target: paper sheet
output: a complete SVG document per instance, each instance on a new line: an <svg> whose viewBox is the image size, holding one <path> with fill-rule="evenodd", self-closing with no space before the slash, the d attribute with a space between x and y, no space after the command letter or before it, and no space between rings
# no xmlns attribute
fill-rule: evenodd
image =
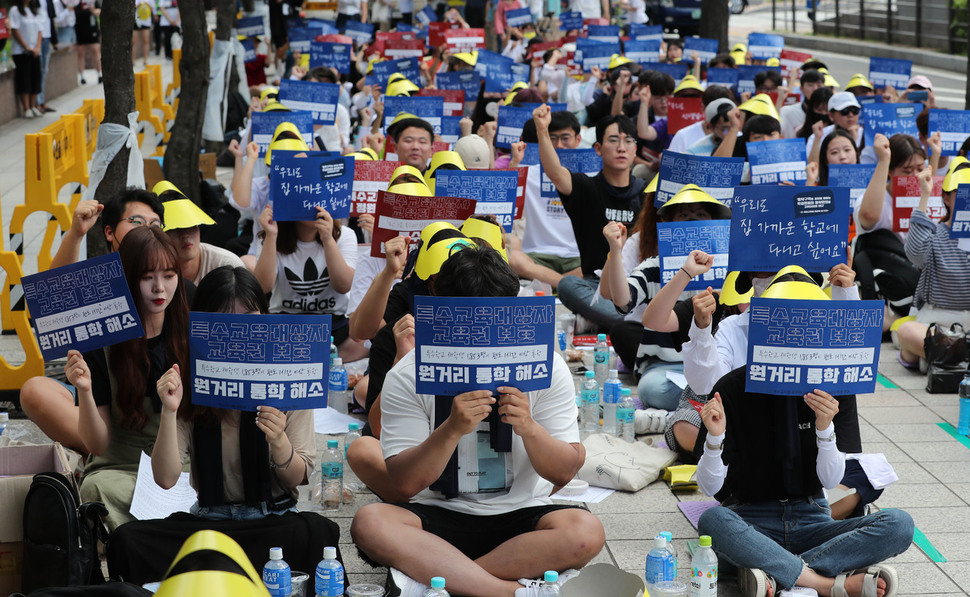
<svg viewBox="0 0 970 597"><path fill-rule="evenodd" d="M570 501L590 503L598 503L602 501L616 490L601 487L589 486L582 494L564 495L560 492L553 495L552 498Z"/></svg>
<svg viewBox="0 0 970 597"><path fill-rule="evenodd" d="M189 472L182 472L175 486L168 490L160 488L154 481L151 464L151 457L143 452L140 459L136 482L130 513L138 520L158 519L165 518L176 512L187 512L197 499L196 491L189 485Z"/></svg>
<svg viewBox="0 0 970 597"><path fill-rule="evenodd" d="M708 501L683 501L678 503L678 507L695 529L697 529L699 518L706 510L719 505L719 501L714 500Z"/></svg>
<svg viewBox="0 0 970 597"><path fill-rule="evenodd" d="M687 387L687 381L683 373L668 370L666 373L666 378L673 383L683 390Z"/></svg>
<svg viewBox="0 0 970 597"><path fill-rule="evenodd" d="M323 409L314 409L314 424L315 432L319 434L345 434L348 430L348 424L352 422L360 423L363 427L363 421L358 418L338 412L337 410L331 407Z"/></svg>

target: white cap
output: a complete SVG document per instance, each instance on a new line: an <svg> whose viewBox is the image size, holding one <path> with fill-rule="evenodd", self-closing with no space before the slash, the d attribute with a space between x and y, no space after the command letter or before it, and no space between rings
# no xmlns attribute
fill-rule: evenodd
<svg viewBox="0 0 970 597"><path fill-rule="evenodd" d="M659 548L663 548L666 547L666 538L659 535L655 537L655 547Z"/></svg>
<svg viewBox="0 0 970 597"><path fill-rule="evenodd" d="M342 367L343 363L342 358L338 357L335 357L333 361L334 365L334 367Z"/></svg>
<svg viewBox="0 0 970 597"><path fill-rule="evenodd" d="M269 552L269 556L271 560L282 560L283 554L282 548L278 547L272 547Z"/></svg>
<svg viewBox="0 0 970 597"><path fill-rule="evenodd" d="M8 412L0 412L0 423L7 423L9 420L9 416Z"/></svg>
<svg viewBox="0 0 970 597"><path fill-rule="evenodd" d="M323 555L324 559L336 559L336 547L329 546L324 548L324 552Z"/></svg>

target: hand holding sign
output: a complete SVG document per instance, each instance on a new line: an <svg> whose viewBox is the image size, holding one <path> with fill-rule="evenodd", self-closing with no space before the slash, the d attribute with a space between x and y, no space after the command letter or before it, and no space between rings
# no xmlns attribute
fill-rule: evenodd
<svg viewBox="0 0 970 597"><path fill-rule="evenodd" d="M175 413L178 409L183 396L183 388L179 365L175 364L159 378L156 387L157 393L165 411L171 413Z"/></svg>
<svg viewBox="0 0 970 597"><path fill-rule="evenodd" d="M708 289L692 298L694 313L694 319L696 327L700 329L706 329L711 323L713 314L716 309L717 303L717 297L714 295L712 287L708 287Z"/></svg>
<svg viewBox="0 0 970 597"><path fill-rule="evenodd" d="M397 349L396 354L402 356L414 349L415 345L415 322L413 314L407 313L396 322L392 330L394 335L395 343Z"/></svg>
<svg viewBox="0 0 970 597"><path fill-rule="evenodd" d="M454 397L451 414L442 426L449 425L457 436L463 436L473 432L478 426L490 413L495 400L490 390L476 390L460 394Z"/></svg>
<svg viewBox="0 0 970 597"><path fill-rule="evenodd" d="M332 244L335 245L336 241L333 237L333 230L334 224L333 219L326 209L321 206L316 206L317 213L315 221L315 226L322 244L326 247Z"/></svg>
<svg viewBox="0 0 970 597"><path fill-rule="evenodd" d="M847 263L839 263L832 267L829 273L829 281L831 286L836 286L844 288L848 288L854 286L855 282L855 272L852 268L852 263L851 248L846 246L847 259Z"/></svg>
<svg viewBox="0 0 970 597"><path fill-rule="evenodd" d="M715 393L714 397L707 402L701 409L700 414L702 420L710 436L719 436L725 433L726 427L726 418L721 398L719 393Z"/></svg>
<svg viewBox="0 0 970 597"><path fill-rule="evenodd" d="M823 430L827 429L831 426L835 415L839 412L838 401L828 393L820 389L815 389L811 393L805 394L803 398L808 405L816 414L816 421L815 426L816 430Z"/></svg>
<svg viewBox="0 0 970 597"><path fill-rule="evenodd" d="M267 442L270 446L277 445L281 438L285 436L286 418L286 414L279 410L273 407L265 405L257 405L256 426L264 433Z"/></svg>
<svg viewBox="0 0 970 597"><path fill-rule="evenodd" d="M518 389L511 387L499 387L498 411L502 422L510 424L517 435L524 438L532 436L540 429L531 416L530 400Z"/></svg>
<svg viewBox="0 0 970 597"><path fill-rule="evenodd" d="M80 352L76 350L70 350L68 353L68 359L65 368L65 373L68 380L80 392L90 392L92 385L90 370L84 358Z"/></svg>

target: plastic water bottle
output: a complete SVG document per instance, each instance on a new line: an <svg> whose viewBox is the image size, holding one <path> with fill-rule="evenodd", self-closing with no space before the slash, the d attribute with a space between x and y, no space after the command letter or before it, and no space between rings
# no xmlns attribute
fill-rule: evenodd
<svg viewBox="0 0 970 597"><path fill-rule="evenodd" d="M666 539L660 535L654 538L654 546L647 555L645 567L645 579L648 590L652 590L655 584L665 581L670 559L670 553L666 548Z"/></svg>
<svg viewBox="0 0 970 597"><path fill-rule="evenodd" d="M604 384L603 389L603 433L616 436L618 431L617 424L617 407L622 395L622 384L618 378L618 373L616 369L610 369L608 378Z"/></svg>
<svg viewBox="0 0 970 597"><path fill-rule="evenodd" d="M318 563L315 573L315 597L341 597L344 593L344 569L342 565L336 558L336 547L324 547L323 559Z"/></svg>
<svg viewBox="0 0 970 597"><path fill-rule="evenodd" d="M360 424L355 422L348 423L348 431L344 437L344 456L346 461L347 450L352 442L361 437L360 428Z"/></svg>
<svg viewBox="0 0 970 597"><path fill-rule="evenodd" d="M970 373L969 371L959 385L959 391L960 403L957 433L961 435L970 435Z"/></svg>
<svg viewBox="0 0 970 597"><path fill-rule="evenodd" d="M635 441L635 430L634 417L636 405L631 395L631 390L628 388L621 388L621 397L616 409L617 425L617 437L626 441L631 442Z"/></svg>
<svg viewBox="0 0 970 597"><path fill-rule="evenodd" d="M666 548L670 554L670 565L665 575L665 581L672 581L676 580L678 567L678 553L673 543L672 532L664 531L658 534L666 539Z"/></svg>
<svg viewBox="0 0 970 597"><path fill-rule="evenodd" d="M9 420L9 414L6 412L0 412L0 435L2 435L6 428L8 424Z"/></svg>
<svg viewBox="0 0 970 597"><path fill-rule="evenodd" d="M334 366L334 359L338 357L338 348L334 342L334 338L332 335L330 338L330 368L332 369Z"/></svg>
<svg viewBox="0 0 970 597"><path fill-rule="evenodd" d="M335 357L329 371L329 382L328 405L332 407L339 412L346 414L348 409L348 377L341 358Z"/></svg>
<svg viewBox="0 0 970 597"><path fill-rule="evenodd" d="M561 590L558 580L559 580L558 572L551 570L545 572L543 579L544 581L539 590L539 597L559 597Z"/></svg>
<svg viewBox="0 0 970 597"><path fill-rule="evenodd" d="M283 552L281 547L271 547L269 553L270 560L265 564L262 574L262 579L271 597L289 597L291 592L291 573L290 566L283 559Z"/></svg>
<svg viewBox="0 0 970 597"><path fill-rule="evenodd" d="M442 577L433 577L430 584L430 588L424 592L424 597L449 597L449 593L445 589L445 579Z"/></svg>
<svg viewBox="0 0 970 597"><path fill-rule="evenodd" d="M583 384L581 392L581 401L582 403L580 416L581 420L581 431L586 432L595 433L599 431L599 404L600 396L599 385L595 378L595 373L592 371L586 371L585 376L586 378Z"/></svg>
<svg viewBox="0 0 970 597"><path fill-rule="evenodd" d="M338 511L342 501L343 489L343 455L339 449L337 440L327 440L327 449L323 452L321 471L323 479L323 505L325 511Z"/></svg>
<svg viewBox="0 0 970 597"><path fill-rule="evenodd" d="M603 333L597 335L597 341L594 347L594 371L597 382L602 386L606 381L609 368L609 347L606 341L608 337Z"/></svg>
<svg viewBox="0 0 970 597"><path fill-rule="evenodd" d="M557 320L555 334L556 332L556 347L560 353L564 356L565 351L568 347L567 340L567 336L561 321Z"/></svg>
<svg viewBox="0 0 970 597"><path fill-rule="evenodd" d="M699 539L699 549L693 554L690 584L690 597L716 597L717 593L718 559L711 546L711 537L703 534Z"/></svg>

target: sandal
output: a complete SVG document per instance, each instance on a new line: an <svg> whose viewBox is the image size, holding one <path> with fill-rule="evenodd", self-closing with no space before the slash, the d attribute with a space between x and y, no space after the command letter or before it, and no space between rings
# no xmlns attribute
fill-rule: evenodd
<svg viewBox="0 0 970 597"><path fill-rule="evenodd" d="M774 579L767 575L761 569L747 568L739 568L737 580L738 586L741 592L744 597L767 597L769 585L772 590L772 595L777 596L777 587Z"/></svg>
<svg viewBox="0 0 970 597"><path fill-rule="evenodd" d="M896 356L898 363L906 369L909 370L917 370L921 367L919 362L914 363L904 360L901 355L901 351L897 351Z"/></svg>
<svg viewBox="0 0 970 597"><path fill-rule="evenodd" d="M861 569L848 573L844 573L837 576L831 592L831 597L849 597L844 586L847 577L860 573L865 573L861 597L877 597L877 582L880 577L885 581L886 585L884 597L894 597L898 586L898 575L893 567L883 564L877 564L865 569Z"/></svg>

